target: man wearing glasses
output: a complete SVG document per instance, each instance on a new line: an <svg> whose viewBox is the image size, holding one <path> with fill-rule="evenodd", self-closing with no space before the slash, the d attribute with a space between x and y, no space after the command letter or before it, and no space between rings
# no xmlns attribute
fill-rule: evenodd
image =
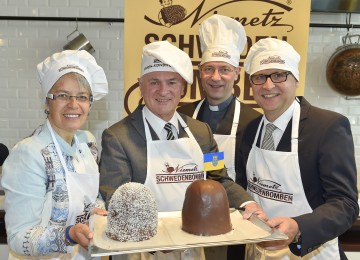
<svg viewBox="0 0 360 260"><path fill-rule="evenodd" d="M199 68L201 81L201 85L206 95L206 98L178 108L178 111L209 124L220 151L224 151L225 163L228 175L235 181L235 155L240 143L242 130L249 121L259 116L261 114L241 102L233 94L233 89L235 82L239 79L240 69L239 64L240 56L243 50L247 40L244 28L239 22L229 17L215 14L202 22L199 29L199 34L201 42L202 58Z"/></svg>
<svg viewBox="0 0 360 260"><path fill-rule="evenodd" d="M288 240L268 242L247 246L247 259L295 259L299 256L309 259L347 259L339 244L337 237L351 227L359 214L356 170L354 155L354 147L349 120L341 114L311 106L304 97L296 97L296 91L299 81L299 73L298 64L301 57L291 45L278 39L267 38L259 41L252 46L244 63L245 70L249 74L254 97L257 103L264 111L264 115L250 122L245 129L239 153L237 179L247 183L247 190L263 208L270 218L267 223L288 236Z"/></svg>
<svg viewBox="0 0 360 260"><path fill-rule="evenodd" d="M240 145L240 141L243 130L247 123L261 114L240 101L233 93L234 86L239 79L240 73L239 63L241 54L247 41L246 33L241 23L229 17L215 14L202 22L199 29L199 35L201 43L202 57L199 67L201 81L201 85L205 93L206 97L203 99L178 108L178 111L204 122L210 126L220 151L224 151L225 165L229 176L235 181L235 158ZM229 246L227 253L227 259L241 259L244 252L244 247L242 246ZM226 247L224 247L222 254L219 247L213 255L213 259L225 259ZM209 259L211 250L206 250L207 256ZM247 185L244 183L238 183L241 185Z"/></svg>

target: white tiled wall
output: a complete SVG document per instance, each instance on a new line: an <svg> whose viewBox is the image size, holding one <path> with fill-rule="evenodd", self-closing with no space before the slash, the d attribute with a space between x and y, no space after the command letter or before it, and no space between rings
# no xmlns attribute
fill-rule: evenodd
<svg viewBox="0 0 360 260"><path fill-rule="evenodd" d="M21 139L31 134L38 125L44 122L43 101L40 97L40 87L36 77L36 65L54 52L61 51L67 42L67 36L76 29L76 21L22 21L0 20L0 141L10 148ZM103 67L108 78L110 95L99 101L94 103L87 124L83 127L91 130L100 144L102 130L120 119L123 112L123 38L124 24L119 22L110 23L104 22L78 22L78 31L86 36L91 43L95 50L94 55L99 65ZM0 0L0 16L32 16L55 17L106 18L124 18L124 0L67 0L63 1L45 0ZM69 37L70 41L78 33L75 33Z"/></svg>
<svg viewBox="0 0 360 260"><path fill-rule="evenodd" d="M311 27L309 37L307 61L306 81L305 88L305 97L314 105L338 112L348 117L351 123L353 136L355 145L355 152L357 167L360 171L360 96L354 97L350 97L356 99L349 100L332 90L327 83L326 78L326 68L328 60L338 47L342 46L342 39L348 32L353 35L360 34L360 29L351 29L349 30L341 28L327 28ZM311 23L346 24L346 14L340 14L312 13L311 18ZM360 24L360 14L352 14L350 22L353 24ZM358 174L358 187L360 187L360 177Z"/></svg>
<svg viewBox="0 0 360 260"><path fill-rule="evenodd" d="M43 111L43 101L40 97L40 88L35 75L35 65L56 51L61 51L67 40L67 36L76 29L76 22L32 21L20 21L0 20L0 141L10 148L21 139L29 135L45 118ZM113 23L99 22L78 22L78 30L88 38L96 51L94 55L100 65L105 69L109 82L110 94L93 105L86 128L93 132L100 146L101 134L103 130L121 118L123 111L123 42L124 24L117 22ZM325 79L325 70L327 61L337 46L341 44L341 37L346 34L347 29L325 28L317 28L311 27L310 32L308 46L308 57L305 93L305 97L314 105L337 111L347 116L351 121L356 149L356 161L360 167L360 100L346 100L340 95L331 90L328 86ZM124 0L66 0L62 1L48 0L0 0L0 16L34 16L67 17L124 18ZM320 23L344 24L346 19L345 14L321 14L317 13L311 15L311 23ZM355 24L360 24L360 14L353 14L351 22ZM352 33L360 33L359 29L354 29Z"/></svg>

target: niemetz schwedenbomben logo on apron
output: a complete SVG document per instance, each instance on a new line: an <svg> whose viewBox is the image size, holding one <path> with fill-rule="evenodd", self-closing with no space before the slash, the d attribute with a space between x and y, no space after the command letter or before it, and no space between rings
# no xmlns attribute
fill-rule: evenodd
<svg viewBox="0 0 360 260"><path fill-rule="evenodd" d="M292 204L293 202L293 194L282 191L281 186L282 185L278 183L270 180L265 180L255 176L255 173L253 177L248 179L248 190L256 194L261 197L272 200Z"/></svg>
<svg viewBox="0 0 360 260"><path fill-rule="evenodd" d="M185 183L192 182L198 179L203 179L204 177L204 171L200 170L198 165L195 163L191 163L183 165L179 165L175 166L171 165L170 166L168 162L164 162L164 170L162 170L162 173L156 174L156 182L157 184L168 183Z"/></svg>

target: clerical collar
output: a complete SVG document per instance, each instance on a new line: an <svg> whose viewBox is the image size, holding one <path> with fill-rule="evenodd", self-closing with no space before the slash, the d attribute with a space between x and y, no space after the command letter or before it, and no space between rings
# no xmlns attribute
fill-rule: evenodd
<svg viewBox="0 0 360 260"><path fill-rule="evenodd" d="M231 102L233 98L232 94L229 98L222 103L218 105L216 105L214 106L209 104L207 98L206 100L207 105L208 103L208 107L210 111L219 111L223 110L227 108Z"/></svg>

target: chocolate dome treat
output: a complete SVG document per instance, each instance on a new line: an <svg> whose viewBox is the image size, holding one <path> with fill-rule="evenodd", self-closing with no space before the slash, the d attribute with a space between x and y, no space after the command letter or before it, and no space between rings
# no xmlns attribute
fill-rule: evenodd
<svg viewBox="0 0 360 260"><path fill-rule="evenodd" d="M218 235L226 233L232 230L232 225L231 225L229 204L227 195L225 189L219 182L211 180L197 180L190 184L187 188L182 210L182 230L195 235L206 236Z"/></svg>
<svg viewBox="0 0 360 260"><path fill-rule="evenodd" d="M109 238L123 242L134 241L132 242L147 240L154 236L157 232L158 218L157 205L155 197L151 190L142 184L131 182L121 186L116 190L111 199L109 205L108 210L106 234Z"/></svg>

